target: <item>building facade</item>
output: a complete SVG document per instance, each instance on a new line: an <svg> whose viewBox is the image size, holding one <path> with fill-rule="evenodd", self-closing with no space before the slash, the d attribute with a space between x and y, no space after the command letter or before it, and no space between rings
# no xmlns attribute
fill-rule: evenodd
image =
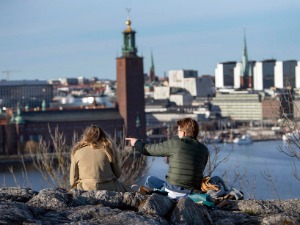
<svg viewBox="0 0 300 225"><path fill-rule="evenodd" d="M180 69L182 70L171 70L168 72L169 82L169 86L172 87L176 87L185 88L185 78L197 78L198 76L198 72L194 70L186 70Z"/></svg>
<svg viewBox="0 0 300 225"><path fill-rule="evenodd" d="M192 78L185 78L184 81L184 88L189 92L191 96L196 97L202 97L213 96L215 93L215 89L214 91L212 80L210 76L200 76L202 77Z"/></svg>
<svg viewBox="0 0 300 225"><path fill-rule="evenodd" d="M300 88L300 63L295 60L278 61L271 59L272 60L254 61L248 61L247 67L249 72L247 76L241 76L241 73L243 66L242 62L235 62L219 63L216 68L215 73L215 87L218 89L228 88L239 89L248 89L245 87L255 90L259 91L272 88L284 88L288 87L295 88Z"/></svg>
<svg viewBox="0 0 300 225"><path fill-rule="evenodd" d="M180 88L185 91L189 93L192 97L202 97L213 96L215 92L215 90L213 86L213 81L211 77L209 76L204 76L198 77L198 72L194 70L171 70L168 72L169 78L169 87L172 88ZM158 87L156 90L161 92ZM172 93L169 94L172 95Z"/></svg>
<svg viewBox="0 0 300 225"><path fill-rule="evenodd" d="M256 62L255 66L254 67L254 76L253 78L254 82L254 90L262 90L272 88L270 87L275 87L275 66L276 60L270 59L272 60L265 60L260 62Z"/></svg>
<svg viewBox="0 0 300 225"><path fill-rule="evenodd" d="M182 93L174 94L170 95L170 102L176 104L178 106L190 106L192 104L193 98L189 93L183 92Z"/></svg>
<svg viewBox="0 0 300 225"><path fill-rule="evenodd" d="M39 107L40 108L44 107L48 107L53 98L53 89L52 85L48 84L47 81L32 80L28 80L12 81L0 80L0 109L7 108L17 108L17 106L22 107L31 108L35 108Z"/></svg>
<svg viewBox="0 0 300 225"><path fill-rule="evenodd" d="M295 60L288 60L286 61L276 61L275 68L275 87L279 88L294 87L300 87L296 85L296 71L297 61Z"/></svg>
<svg viewBox="0 0 300 225"><path fill-rule="evenodd" d="M268 121L275 123L278 119L280 115L280 107L281 109L280 99L278 98L271 97L267 97L262 100L262 116L263 120Z"/></svg>
<svg viewBox="0 0 300 225"><path fill-rule="evenodd" d="M108 108L106 109L94 109L60 110L30 111L22 111L19 109L15 113L7 111L4 115L4 113L0 114L3 118L0 128L0 154L5 154L5 155L29 153L29 147L33 145L36 146L42 140L50 144L50 151L53 147L53 144L51 134L54 135L56 129L61 134L63 134L67 145L72 146L72 140L74 140L74 135L81 136L85 128L91 125L100 125L111 137L117 141L124 137L123 134L124 125L123 120L118 110L114 108Z"/></svg>
<svg viewBox="0 0 300 225"><path fill-rule="evenodd" d="M216 88L234 87L234 70L236 66L236 62L223 62L225 63L221 63L217 64L217 66L215 70L215 84Z"/></svg>
<svg viewBox="0 0 300 225"><path fill-rule="evenodd" d="M155 100L165 99L169 99L170 98L171 90L169 86L154 86L154 92L153 96Z"/></svg>
<svg viewBox="0 0 300 225"><path fill-rule="evenodd" d="M243 122L262 121L262 115L261 96L256 93L249 93L246 91L232 91L230 92L217 92L215 97L211 101L213 105L219 106L221 110L222 116L226 117L230 117L234 120Z"/></svg>

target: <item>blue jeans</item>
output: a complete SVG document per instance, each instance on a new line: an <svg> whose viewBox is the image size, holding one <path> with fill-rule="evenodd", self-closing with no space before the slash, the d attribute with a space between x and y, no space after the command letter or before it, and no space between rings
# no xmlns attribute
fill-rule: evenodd
<svg viewBox="0 0 300 225"><path fill-rule="evenodd" d="M173 185L172 185L168 182L160 179L154 176L148 176L145 182L145 186L150 188L154 188L159 189L163 191L164 191L166 187L169 190L171 190L175 192L190 194L194 191L181 187Z"/></svg>
<svg viewBox="0 0 300 225"><path fill-rule="evenodd" d="M164 186L166 182L166 181L160 179L154 176L148 176L145 182L145 186L151 188L162 189Z"/></svg>

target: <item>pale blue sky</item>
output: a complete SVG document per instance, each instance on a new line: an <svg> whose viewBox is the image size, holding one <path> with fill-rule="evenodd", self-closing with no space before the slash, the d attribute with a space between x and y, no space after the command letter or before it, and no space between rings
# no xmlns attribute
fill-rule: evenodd
<svg viewBox="0 0 300 225"><path fill-rule="evenodd" d="M26 79L56 79L62 77L75 77L80 76L116 79L116 67L115 58L121 55L122 40L122 32L126 27L125 23L127 16L126 8L131 8L130 17L132 21L132 27L136 32L136 41L139 55L144 57L144 72L149 73L151 49L154 57L156 75L163 76L168 70L179 69L193 69L198 71L199 75L206 74L214 75L214 71L217 63L227 61L241 61L243 46L243 28L246 28L248 51L249 60L261 60L273 58L279 60L300 59L300 0L254 0L250 1L242 0L154 0L150 1L138 0L0 0L0 71L11 71L9 80ZM6 79L6 73L0 73L0 79Z"/></svg>

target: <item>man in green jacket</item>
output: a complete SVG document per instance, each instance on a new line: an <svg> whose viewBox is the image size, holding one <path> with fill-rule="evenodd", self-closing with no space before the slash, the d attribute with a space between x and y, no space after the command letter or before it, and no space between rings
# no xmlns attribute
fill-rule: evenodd
<svg viewBox="0 0 300 225"><path fill-rule="evenodd" d="M169 192L169 196L176 198L184 195L193 193L194 190L200 190L203 177L203 173L208 160L209 152L206 146L198 141L197 138L199 131L199 125L193 118L185 118L177 121L178 131L178 136L163 142L155 144L147 144L135 138L126 138L135 149L144 155L151 156L168 156L169 167L167 176L165 181L153 176L148 177L145 183L146 186L163 190Z"/></svg>

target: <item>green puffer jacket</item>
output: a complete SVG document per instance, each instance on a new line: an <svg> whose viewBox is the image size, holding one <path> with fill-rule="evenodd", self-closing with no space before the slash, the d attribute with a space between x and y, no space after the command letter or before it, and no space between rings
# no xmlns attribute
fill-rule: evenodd
<svg viewBox="0 0 300 225"><path fill-rule="evenodd" d="M140 140L136 141L135 145L135 149L144 155L151 156L168 156L169 163L169 167L167 177L168 182L172 185L183 187L189 189L200 189L204 170L208 160L209 152L206 146L198 141L190 137L186 137L180 138L177 137L160 143L154 144L146 144Z"/></svg>

